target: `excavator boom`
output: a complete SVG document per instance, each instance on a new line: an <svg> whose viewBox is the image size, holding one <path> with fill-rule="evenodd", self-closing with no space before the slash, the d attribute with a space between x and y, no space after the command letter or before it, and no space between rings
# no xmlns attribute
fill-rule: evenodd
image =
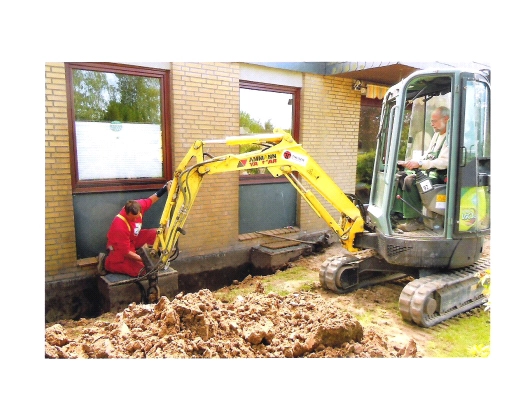
<svg viewBox="0 0 530 420"><path fill-rule="evenodd" d="M353 244L356 233L364 232L364 221L358 207L336 184L303 148L300 144L296 143L290 134L276 128L273 133L248 136L239 136L229 137L223 140L213 140L195 141L175 171L173 180L161 218L153 250L159 254L161 265L167 265L177 251L177 243L180 236L184 231L183 227L205 176L228 172L239 171L255 168L265 168L275 177L285 176L298 192L338 236L343 246L351 252L357 251ZM232 145L246 145L251 144L260 146L259 150L238 154L229 154L216 157L211 157L205 153L204 146L213 143L222 143ZM341 214L337 221L312 191L304 185L300 177L304 180Z"/></svg>

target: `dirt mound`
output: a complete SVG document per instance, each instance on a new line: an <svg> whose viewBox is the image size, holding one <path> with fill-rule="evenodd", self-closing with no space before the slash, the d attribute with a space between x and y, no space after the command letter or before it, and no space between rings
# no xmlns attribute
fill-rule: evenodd
<svg viewBox="0 0 530 420"><path fill-rule="evenodd" d="M115 314L107 314L92 320L63 321L45 327L45 357L59 359L92 358L309 358L379 358L418 357L414 339L402 346L389 346L385 339L372 330L365 330L353 315L341 309L317 293L309 292L300 292L282 296L275 293L263 293L263 286L258 283L254 292L244 296L237 296L233 302L225 303L215 298L211 291L205 289L195 293L178 295L171 301L164 295L156 305L132 304L122 312Z"/></svg>
<svg viewBox="0 0 530 420"><path fill-rule="evenodd" d="M65 320L45 325L45 357L57 359L126 358L337 358L422 358L434 332L404 321L397 306L401 291L409 279L402 279L341 295L322 289L319 282L319 270L326 258L347 252L338 244L333 244L322 252L292 262L289 267L301 270L299 275L250 276L216 292L205 290L188 294L181 293L172 300L163 296L156 305L131 304L122 312L104 314L96 319ZM435 331L449 327L449 321L436 326ZM489 255L489 237L485 244L485 255Z"/></svg>

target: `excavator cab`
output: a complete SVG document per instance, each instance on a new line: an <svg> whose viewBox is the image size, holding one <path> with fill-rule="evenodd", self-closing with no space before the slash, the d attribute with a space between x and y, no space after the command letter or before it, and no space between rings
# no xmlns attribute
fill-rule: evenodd
<svg viewBox="0 0 530 420"><path fill-rule="evenodd" d="M489 257L483 257L484 241L490 230L490 71L459 70L453 69L416 72L388 90L383 102L371 191L365 217L365 231L355 234L354 247L375 251L375 256L330 257L324 264L319 277L323 286L338 293L343 293L389 279L381 273L401 273L413 278L404 288L399 298L399 308L403 319L424 327L429 327L480 305L483 301L483 287L478 284L477 276L489 269ZM445 107L443 114L449 114L445 138L448 143L448 155L446 172L439 176L416 169L406 175L415 175L415 183L407 186L418 189L419 201L405 203L424 226L418 230L404 231L395 225L396 200L405 201L399 192L408 184L399 182L407 160L423 160L434 135L430 116L437 107ZM381 274L373 278L366 277L372 273Z"/></svg>
<svg viewBox="0 0 530 420"><path fill-rule="evenodd" d="M371 238L372 234L360 235L355 242L355 246L375 248L391 264L428 268L457 268L472 264L481 257L484 237L490 232L490 76L488 71L438 70L430 71L426 70L415 73L388 91L384 99L373 176L372 187L367 211L369 222L377 236L377 241ZM434 133L430 116L437 107L447 107L450 113L446 129L446 139L449 149L449 160L447 168L443 173L417 171L407 171L417 177L412 189L417 187L422 204L402 203L410 207L422 225L420 229L412 232L404 232L396 229L395 216L396 200L405 200L398 192L398 183L403 161L420 160L426 152Z"/></svg>

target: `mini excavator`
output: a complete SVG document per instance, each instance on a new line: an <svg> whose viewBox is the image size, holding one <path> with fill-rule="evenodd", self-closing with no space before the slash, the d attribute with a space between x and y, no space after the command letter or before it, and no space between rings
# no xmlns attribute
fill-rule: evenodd
<svg viewBox="0 0 530 420"><path fill-rule="evenodd" d="M402 290L399 300L399 308L404 320L427 328L480 305L484 302L483 287L477 278L490 267L489 257L483 255L485 238L490 234L490 70L445 69L417 71L389 89L383 100L369 202L365 205L353 194L343 192L317 163L289 133L276 129L272 133L230 137L220 140L195 141L174 173L174 177L161 218L155 243L143 254L144 262L154 271L167 268L178 255L178 241L204 178L223 172L247 170L258 165L265 168L275 177L286 177L296 190L335 233L348 254L329 258L322 265L319 276L322 287L339 294L387 281L398 273L413 278ZM414 209L423 222L424 229L406 233L396 228L393 211L395 200L403 199L397 193L399 162L423 156L433 134L430 119L431 112L438 106L446 106L452 112L447 127L450 156L444 184L435 184L427 174L417 170L416 187L420 193L422 208ZM212 142L234 145L257 145L259 149L251 152L213 157L204 150ZM339 217L334 218L313 190L338 211ZM150 288L159 297L158 285L153 281Z"/></svg>

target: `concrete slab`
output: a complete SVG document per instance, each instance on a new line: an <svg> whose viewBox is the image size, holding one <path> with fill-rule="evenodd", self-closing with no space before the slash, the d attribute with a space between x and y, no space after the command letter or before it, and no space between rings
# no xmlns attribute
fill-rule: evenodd
<svg viewBox="0 0 530 420"><path fill-rule="evenodd" d="M109 273L98 278L98 289L102 297L103 312L118 312L125 309L131 302L142 303L142 294L139 282L147 292L149 285L148 279L138 282L123 282L127 280L132 280L132 277L122 274ZM158 285L160 289L160 295L168 297L171 301L178 293L178 272L170 267L166 270L158 273Z"/></svg>
<svg viewBox="0 0 530 420"><path fill-rule="evenodd" d="M278 249L272 249L261 246L253 247L250 253L251 263L254 268L253 272L257 274L269 274L273 273L279 269L284 268L288 262L293 260L302 255L310 254L312 250L312 246L308 244L301 244Z"/></svg>

